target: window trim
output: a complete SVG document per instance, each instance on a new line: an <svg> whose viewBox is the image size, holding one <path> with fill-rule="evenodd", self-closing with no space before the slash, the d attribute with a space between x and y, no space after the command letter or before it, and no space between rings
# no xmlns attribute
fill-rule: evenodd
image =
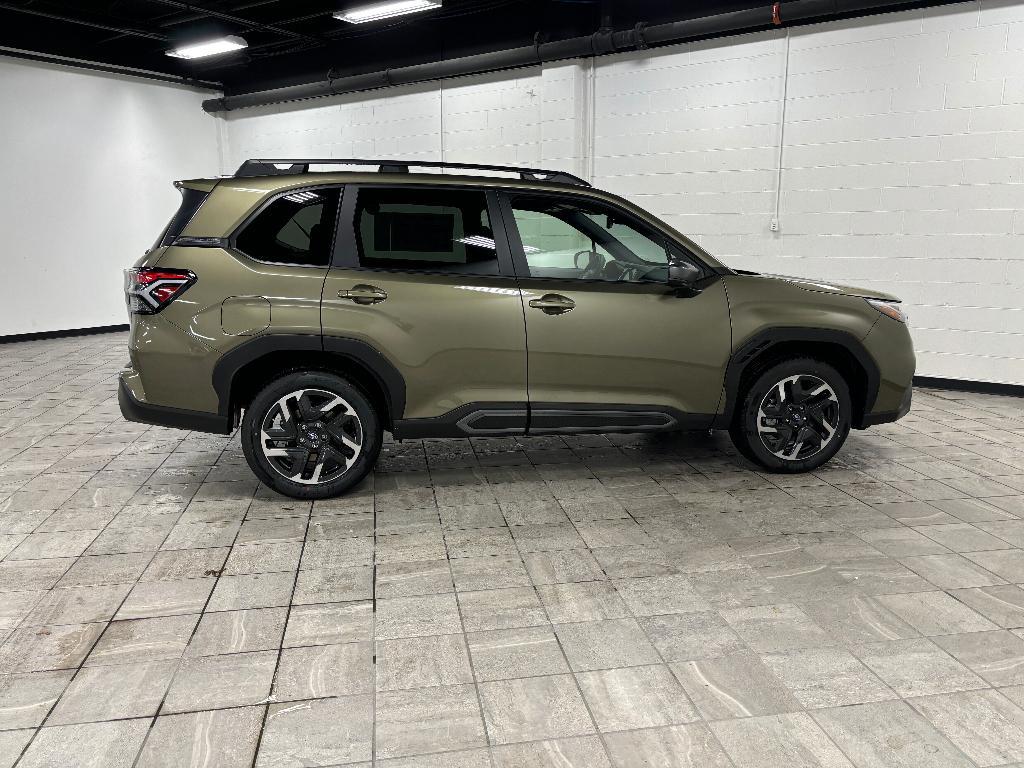
<svg viewBox="0 0 1024 768"><path fill-rule="evenodd" d="M192 187L180 186L181 200L178 207L160 234L154 245L146 252L150 252L161 247L167 247L175 244L175 240L182 234L209 198L213 191L203 191ZM202 194L202 199L189 216L178 229L177 233L170 237L170 242L165 243L174 221L184 204L186 196L191 192Z"/></svg>
<svg viewBox="0 0 1024 768"><path fill-rule="evenodd" d="M672 246L701 266L708 276L718 274L717 270L708 264L688 247L657 226L650 224L618 204L593 196L571 192L525 189L504 188L496 190L512 258L515 269L520 280L610 285L626 284L633 285L664 285L654 281L640 282L603 280L598 278L556 277L534 276L530 274L525 252L515 219L512 201L513 196L549 197L574 202L591 203L599 207L609 207L643 234L643 230L651 230L660 236L667 248Z"/></svg>
<svg viewBox="0 0 1024 768"><path fill-rule="evenodd" d="M516 274L501 208L494 189L475 185L453 184L393 183L360 183L347 185L348 189L339 208L339 216L332 267L341 269L374 273L421 275L434 275L452 278L515 278ZM421 191L427 194L437 191L466 191L484 194L487 211L495 241L498 270L495 274L470 273L439 269L418 269L375 267L365 266L359 263L355 216L360 192L364 189L404 189Z"/></svg>
<svg viewBox="0 0 1024 768"><path fill-rule="evenodd" d="M332 264L338 239L338 217L344 204L346 184L313 184L276 191L262 200L234 229L225 240L225 247L233 253L237 254L252 262L262 265L327 270ZM339 200L335 214L330 245L328 249L328 259L326 264L306 264L290 262L276 262L259 259L238 247L237 238L248 226L278 199L298 192L316 190L338 190Z"/></svg>

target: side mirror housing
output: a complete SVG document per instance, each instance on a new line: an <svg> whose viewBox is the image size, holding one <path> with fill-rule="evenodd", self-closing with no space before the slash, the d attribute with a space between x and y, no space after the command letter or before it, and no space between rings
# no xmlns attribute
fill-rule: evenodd
<svg viewBox="0 0 1024 768"><path fill-rule="evenodd" d="M692 288L694 284L704 276L704 270L688 259L670 251L668 255L668 286L678 288Z"/></svg>

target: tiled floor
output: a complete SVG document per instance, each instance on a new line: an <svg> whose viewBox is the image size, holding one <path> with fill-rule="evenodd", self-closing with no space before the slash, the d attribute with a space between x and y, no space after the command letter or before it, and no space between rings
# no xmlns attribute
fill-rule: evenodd
<svg viewBox="0 0 1024 768"><path fill-rule="evenodd" d="M1024 537L1024 400L992 396L918 391L913 414L898 424L856 434L829 468L810 476L766 476L737 461L725 436L594 437L432 441L387 445L372 483L345 498L309 505L277 497L257 487L234 440L124 423L115 403L115 374L125 357L123 334L0 345L0 767L303 766L370 765L410 768L586 768L650 766L834 767L1024 765Z"/></svg>

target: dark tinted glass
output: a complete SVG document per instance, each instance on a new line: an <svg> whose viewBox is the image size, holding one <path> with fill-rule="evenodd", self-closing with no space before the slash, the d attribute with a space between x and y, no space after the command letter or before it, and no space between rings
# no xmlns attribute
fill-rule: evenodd
<svg viewBox="0 0 1024 768"><path fill-rule="evenodd" d="M173 241L183 230L210 193L183 187L181 191L182 197L180 205L164 232L158 244L162 246L171 245Z"/></svg>
<svg viewBox="0 0 1024 768"><path fill-rule="evenodd" d="M426 188L414 189L381 189L368 187L360 190L355 215L356 239L360 264L365 267L412 271L437 271L472 274L498 274L495 242L488 214L485 192Z"/></svg>
<svg viewBox="0 0 1024 768"><path fill-rule="evenodd" d="M238 249L253 258L263 262L302 265L327 266L330 262L337 209L339 189L319 189L315 190L302 190L279 197L263 210L238 236L236 242Z"/></svg>

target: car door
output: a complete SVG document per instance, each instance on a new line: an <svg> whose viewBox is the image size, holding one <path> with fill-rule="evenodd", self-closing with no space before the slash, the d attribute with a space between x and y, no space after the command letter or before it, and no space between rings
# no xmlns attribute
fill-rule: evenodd
<svg viewBox="0 0 1024 768"><path fill-rule="evenodd" d="M527 335L531 433L618 429L622 431L709 426L720 401L731 341L728 305L723 284L709 269L692 291L668 286L668 256L700 266L698 258L620 206L580 194L507 192L501 194L504 221L523 296Z"/></svg>
<svg viewBox="0 0 1024 768"><path fill-rule="evenodd" d="M325 349L337 348L351 340L368 345L389 361L404 381L405 405L395 425L395 437L522 432L526 425L526 348L522 302L505 239L495 235L493 224L501 218L495 195L482 187L449 187L421 184L395 185L348 185L343 194L334 262L325 281L321 313Z"/></svg>

